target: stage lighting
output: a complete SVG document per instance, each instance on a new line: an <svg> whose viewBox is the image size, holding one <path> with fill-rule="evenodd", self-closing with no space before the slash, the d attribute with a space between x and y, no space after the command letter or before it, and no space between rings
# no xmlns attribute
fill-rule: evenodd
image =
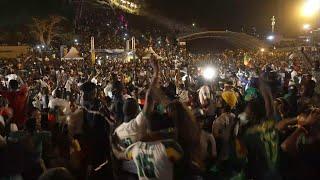
<svg viewBox="0 0 320 180"><path fill-rule="evenodd" d="M214 79L217 75L217 70L213 67L206 67L205 70L204 68L202 73L203 77L207 80L211 80Z"/></svg>
<svg viewBox="0 0 320 180"><path fill-rule="evenodd" d="M310 24L304 24L303 27L304 30L310 30L311 26Z"/></svg>
<svg viewBox="0 0 320 180"><path fill-rule="evenodd" d="M267 40L271 40L270 41L274 40L275 37L272 35L271 35L267 37Z"/></svg>
<svg viewBox="0 0 320 180"><path fill-rule="evenodd" d="M320 11L320 1L318 0L307 0L303 6L302 7L301 12L302 16L307 17L312 17Z"/></svg>

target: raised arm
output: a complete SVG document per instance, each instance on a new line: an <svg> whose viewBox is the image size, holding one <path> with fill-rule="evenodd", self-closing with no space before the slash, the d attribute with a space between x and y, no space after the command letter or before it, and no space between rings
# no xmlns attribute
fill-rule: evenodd
<svg viewBox="0 0 320 180"><path fill-rule="evenodd" d="M268 81L265 76L264 78L261 74L259 83L260 87L260 91L264 99L266 114L269 119L273 119L274 117L274 109L272 95L270 86L268 85Z"/></svg>
<svg viewBox="0 0 320 180"><path fill-rule="evenodd" d="M159 82L159 65L157 60L153 55L150 59L153 70L153 74L151 82L148 91L147 89L146 98L145 104L143 108L143 112L147 119L149 118L152 111L153 111L155 102L155 98L154 93L156 88L158 88Z"/></svg>

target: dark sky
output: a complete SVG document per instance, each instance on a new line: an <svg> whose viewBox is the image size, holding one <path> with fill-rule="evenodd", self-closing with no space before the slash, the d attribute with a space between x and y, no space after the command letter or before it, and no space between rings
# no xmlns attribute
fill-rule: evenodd
<svg viewBox="0 0 320 180"><path fill-rule="evenodd" d="M227 29L236 31L240 31L242 26L250 27L255 26L259 32L266 32L270 31L271 18L274 14L277 19L277 28L285 34L296 34L300 26L298 25L297 10L298 4L303 0L145 0L150 3L150 7L153 9L163 13L169 17L177 19L189 24L196 22L201 27L214 30L223 30Z"/></svg>
<svg viewBox="0 0 320 180"><path fill-rule="evenodd" d="M149 9L156 14L159 13L171 19L190 25L194 22L200 27L212 30L225 30L240 31L242 26L249 28L253 26L256 27L258 32L263 33L270 31L270 20L273 15L275 15L277 19L277 30L285 34L293 34L299 32L302 22L296 18L298 2L305 1L303 0L143 0L149 5ZM50 13L63 12L69 11L61 6L61 2L66 0L0 0L0 25L5 24L15 23L29 15L32 16L40 14L45 15Z"/></svg>

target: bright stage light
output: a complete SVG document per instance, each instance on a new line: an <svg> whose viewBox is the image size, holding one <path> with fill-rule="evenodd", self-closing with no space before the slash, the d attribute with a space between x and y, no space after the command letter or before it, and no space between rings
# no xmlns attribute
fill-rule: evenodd
<svg viewBox="0 0 320 180"><path fill-rule="evenodd" d="M311 26L310 24L304 24L303 27L304 30L310 30Z"/></svg>
<svg viewBox="0 0 320 180"><path fill-rule="evenodd" d="M265 49L263 48L260 49L261 52L265 52Z"/></svg>
<svg viewBox="0 0 320 180"><path fill-rule="evenodd" d="M272 35L271 35L267 37L267 40L271 40L270 41L274 40L275 37Z"/></svg>
<svg viewBox="0 0 320 180"><path fill-rule="evenodd" d="M318 0L307 0L303 6L302 7L301 12L302 16L307 17L311 17L313 16L320 11L320 1Z"/></svg>
<svg viewBox="0 0 320 180"><path fill-rule="evenodd" d="M217 72L215 68L211 67L206 67L203 71L202 73L203 77L207 80L211 80L215 78L217 76Z"/></svg>

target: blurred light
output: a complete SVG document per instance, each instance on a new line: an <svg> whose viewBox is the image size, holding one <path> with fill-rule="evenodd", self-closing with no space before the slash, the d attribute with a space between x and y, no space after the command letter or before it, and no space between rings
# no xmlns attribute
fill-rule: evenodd
<svg viewBox="0 0 320 180"><path fill-rule="evenodd" d="M39 44L38 46L36 46L37 49L41 49L40 48Z"/></svg>
<svg viewBox="0 0 320 180"><path fill-rule="evenodd" d="M101 60L99 60L97 61L98 65L101 65Z"/></svg>
<svg viewBox="0 0 320 180"><path fill-rule="evenodd" d="M306 42L310 42L310 39L306 39Z"/></svg>
<svg viewBox="0 0 320 180"><path fill-rule="evenodd" d="M303 6L302 7L301 12L302 16L306 17L310 17L314 16L318 11L319 13L320 7L320 1L318 0L307 0Z"/></svg>
<svg viewBox="0 0 320 180"><path fill-rule="evenodd" d="M260 49L261 52L265 52L265 49L263 48Z"/></svg>
<svg viewBox="0 0 320 180"><path fill-rule="evenodd" d="M75 41L77 44L78 40L79 39L74 39L74 43Z"/></svg>
<svg viewBox="0 0 320 180"><path fill-rule="evenodd" d="M192 26L195 27L197 25L194 23L192 23Z"/></svg>
<svg viewBox="0 0 320 180"><path fill-rule="evenodd" d="M271 40L270 41L274 40L275 37L272 35L271 35L267 37L267 40Z"/></svg>
<svg viewBox="0 0 320 180"><path fill-rule="evenodd" d="M214 79L217 75L217 72L215 68L211 67L207 67L203 70L202 74L205 79L210 80Z"/></svg>
<svg viewBox="0 0 320 180"><path fill-rule="evenodd" d="M129 34L125 33L124 36L127 37L128 35Z"/></svg>
<svg viewBox="0 0 320 180"><path fill-rule="evenodd" d="M43 45L40 47L45 48L45 46Z"/></svg>
<svg viewBox="0 0 320 180"><path fill-rule="evenodd" d="M125 36L123 39L124 40L126 40Z"/></svg>
<svg viewBox="0 0 320 180"><path fill-rule="evenodd" d="M311 25L309 24L304 24L303 27L304 30L309 30L311 27Z"/></svg>

